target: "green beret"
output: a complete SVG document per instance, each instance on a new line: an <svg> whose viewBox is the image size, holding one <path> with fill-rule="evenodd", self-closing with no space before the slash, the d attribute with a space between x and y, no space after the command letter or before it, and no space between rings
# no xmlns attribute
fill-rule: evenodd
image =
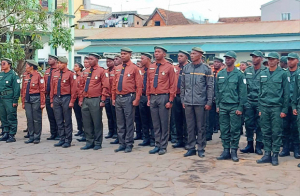
<svg viewBox="0 0 300 196"><path fill-rule="evenodd" d="M195 51L199 52L203 54L206 53L199 47L193 47L192 50Z"/></svg>
<svg viewBox="0 0 300 196"><path fill-rule="evenodd" d="M221 58L219 57L214 57L214 61L218 61L222 63L225 61Z"/></svg>
<svg viewBox="0 0 300 196"><path fill-rule="evenodd" d="M53 58L57 60L58 60L58 56L50 54L49 53L48 58Z"/></svg>
<svg viewBox="0 0 300 196"><path fill-rule="evenodd" d="M37 67L39 66L37 62L31 59L27 59L26 62L31 65Z"/></svg>
<svg viewBox="0 0 300 196"><path fill-rule="evenodd" d="M230 57L236 59L237 57L236 53L233 51L229 51L223 56L226 57Z"/></svg>
<svg viewBox="0 0 300 196"><path fill-rule="evenodd" d="M106 59L114 60L114 56L108 55L110 56L105 56Z"/></svg>
<svg viewBox="0 0 300 196"><path fill-rule="evenodd" d="M262 52L260 51L255 51L251 53L250 56L254 56L261 57L263 58L264 56Z"/></svg>
<svg viewBox="0 0 300 196"><path fill-rule="evenodd" d="M296 53L289 53L287 57L289 59L290 58L295 59L299 59L300 61L299 57L300 58L298 54Z"/></svg>
<svg viewBox="0 0 300 196"><path fill-rule="evenodd" d="M167 49L161 46L156 46L155 45L154 50L159 49L164 50L162 51L167 52Z"/></svg>
<svg viewBox="0 0 300 196"><path fill-rule="evenodd" d="M58 59L59 62L64 63L68 63L68 59L64 56L59 56Z"/></svg>
<svg viewBox="0 0 300 196"><path fill-rule="evenodd" d="M120 51L131 53L133 52L130 48L126 47L124 47L120 49L122 50Z"/></svg>
<svg viewBox="0 0 300 196"><path fill-rule="evenodd" d="M270 58L279 59L280 57L280 55L276 52L271 52L264 58Z"/></svg>
<svg viewBox="0 0 300 196"><path fill-rule="evenodd" d="M95 53L89 53L89 56L93 56L98 59L101 59L101 56L99 54Z"/></svg>
<svg viewBox="0 0 300 196"><path fill-rule="evenodd" d="M280 58L280 62L287 63L288 59L288 57L287 56L283 56Z"/></svg>
<svg viewBox="0 0 300 196"><path fill-rule="evenodd" d="M179 53L183 53L184 54L188 57L191 55L186 51L183 50L179 50Z"/></svg>
<svg viewBox="0 0 300 196"><path fill-rule="evenodd" d="M6 58L2 58L1 61L5 61L9 63L9 64L13 64L12 61L12 59Z"/></svg>
<svg viewBox="0 0 300 196"><path fill-rule="evenodd" d="M141 53L141 55L143 55L149 58L150 59L152 59L153 58L151 54L149 53Z"/></svg>
<svg viewBox="0 0 300 196"><path fill-rule="evenodd" d="M172 64L173 64L173 60L170 58L166 57L165 59L171 63Z"/></svg>

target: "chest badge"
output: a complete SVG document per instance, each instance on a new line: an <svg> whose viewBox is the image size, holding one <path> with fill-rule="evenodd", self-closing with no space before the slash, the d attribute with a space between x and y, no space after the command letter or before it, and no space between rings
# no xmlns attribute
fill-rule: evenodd
<svg viewBox="0 0 300 196"><path fill-rule="evenodd" d="M162 72L162 75L165 75L165 72Z"/></svg>
<svg viewBox="0 0 300 196"><path fill-rule="evenodd" d="M66 80L63 80L63 83L66 83Z"/></svg>
<svg viewBox="0 0 300 196"><path fill-rule="evenodd" d="M96 81L98 78L96 75L95 77Z"/></svg>
<svg viewBox="0 0 300 196"><path fill-rule="evenodd" d="M32 84L32 86L35 86L35 84Z"/></svg>
<svg viewBox="0 0 300 196"><path fill-rule="evenodd" d="M130 77L130 74L126 75L129 77Z"/></svg>
<svg viewBox="0 0 300 196"><path fill-rule="evenodd" d="M6 84L8 84L8 81L6 81Z"/></svg>

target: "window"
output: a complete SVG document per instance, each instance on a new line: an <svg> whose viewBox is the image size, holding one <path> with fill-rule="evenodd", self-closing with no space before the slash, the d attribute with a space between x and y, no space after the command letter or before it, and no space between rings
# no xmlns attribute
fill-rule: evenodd
<svg viewBox="0 0 300 196"><path fill-rule="evenodd" d="M160 21L155 21L155 26L160 26Z"/></svg>
<svg viewBox="0 0 300 196"><path fill-rule="evenodd" d="M96 24L93 22L88 22L88 26L94 26Z"/></svg>
<svg viewBox="0 0 300 196"><path fill-rule="evenodd" d="M77 62L81 63L82 61L81 60L81 56L74 56L74 62L77 63Z"/></svg>
<svg viewBox="0 0 300 196"><path fill-rule="evenodd" d="M282 21L287 20L291 20L290 15L290 13L282 13L281 15L281 19Z"/></svg>
<svg viewBox="0 0 300 196"><path fill-rule="evenodd" d="M137 21L137 25L139 25L139 21Z"/></svg>

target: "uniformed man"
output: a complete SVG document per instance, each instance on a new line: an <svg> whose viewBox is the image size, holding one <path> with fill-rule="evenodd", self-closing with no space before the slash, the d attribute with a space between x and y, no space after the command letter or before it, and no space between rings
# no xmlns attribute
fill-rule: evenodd
<svg viewBox="0 0 300 196"><path fill-rule="evenodd" d="M245 61L247 62L248 67L249 67L253 66L253 62L250 60Z"/></svg>
<svg viewBox="0 0 300 196"><path fill-rule="evenodd" d="M153 147L155 146L154 132L153 127L151 116L150 107L146 105L148 101L146 93L147 85L147 74L149 70L150 64L151 66L152 55L149 53L141 53L141 66L142 66L140 70L142 75L143 83L143 87L142 94L139 105L139 110L141 118L142 123L143 137L143 142L137 145L142 146L147 146L149 145Z"/></svg>
<svg viewBox="0 0 300 196"><path fill-rule="evenodd" d="M187 142L188 138L186 120L185 115L185 111L182 104L180 96L180 90L182 78L182 74L183 72L184 66L188 64L188 59L190 55L187 51L181 50L179 50L178 57L178 61L179 65L178 66L174 66L174 70L176 74L177 85L176 90L176 96L174 99L172 110L173 116L175 117L175 121L177 137L177 143L171 146L174 148L184 148Z"/></svg>
<svg viewBox="0 0 300 196"><path fill-rule="evenodd" d="M79 105L81 105L82 110L83 124L85 132L86 138L86 145L80 149L85 150L91 149L98 150L102 148L103 133L102 110L105 105L105 101L109 94L109 75L104 68L99 66L98 62L101 56L95 53L89 53L89 60L90 68L83 71L83 79L81 80L80 91L83 93L79 101Z"/></svg>
<svg viewBox="0 0 300 196"><path fill-rule="evenodd" d="M195 146L197 145L198 157L205 157L206 137L206 132L205 128L206 114L205 116L206 111L210 110L212 105L214 90L214 80L211 68L207 64L202 63L201 58L204 53L202 49L198 47L192 48L191 57L192 63L187 64L183 69L181 87L180 91L181 93L180 95L183 108L185 108L186 121L187 127L188 137L186 146L187 152L184 157L196 155L196 150Z"/></svg>
<svg viewBox="0 0 300 196"><path fill-rule="evenodd" d="M279 65L278 67L280 55L276 52L270 52L266 58L268 58L269 69L263 70L260 75L260 88L259 99L260 123L263 136L264 150L265 151L264 155L261 159L257 160L257 163L272 163L273 167L279 164L278 159L278 155L282 141L283 122L283 118L285 118L288 112L289 101L290 97L289 80L291 79L287 76L287 72L283 70ZM271 157L271 151L273 152Z"/></svg>
<svg viewBox="0 0 300 196"><path fill-rule="evenodd" d="M253 66L248 66L247 62L243 61L241 62L240 63L240 72L241 70L243 74L247 68L247 67L251 67Z"/></svg>
<svg viewBox="0 0 300 196"><path fill-rule="evenodd" d="M59 56L58 59L58 69L53 72L53 77L51 83L50 99L51 105L53 109L55 118L58 128L58 132L60 137L60 141L56 144L53 145L56 147L60 147L67 148L71 146L73 129L72 124L72 109L74 106L75 101L77 97L77 92L76 75L71 71L67 68L68 60L65 56Z"/></svg>
<svg viewBox="0 0 300 196"><path fill-rule="evenodd" d="M18 100L20 96L20 85L21 81L16 73L12 70L12 60L4 57L1 61L0 84L0 117L3 128L4 133L0 139L0 141L6 141L6 143L16 142L15 136L17 129L18 122L17 117L17 112Z"/></svg>
<svg viewBox="0 0 300 196"><path fill-rule="evenodd" d="M245 113L244 111L245 119L245 124L247 140L247 146L239 151L246 153L255 153L262 156L263 141L262 134L260 126L259 107L258 101L260 82L260 76L261 72L267 69L262 63L264 56L261 51L255 51L249 55L253 57L252 58L253 66L248 67L245 71L245 75L247 82L247 101L245 105ZM254 149L254 131L256 134L256 140L255 151Z"/></svg>
<svg viewBox="0 0 300 196"><path fill-rule="evenodd" d="M148 153L153 154L157 153L161 155L165 154L167 150L168 140L169 138L168 125L170 113L169 111L172 107L173 102L176 92L176 85L174 67L171 63L164 59L168 50L160 46L156 46L154 55L155 57L155 63L150 65L147 80L147 88L146 93L148 97L148 101L147 105L151 107L150 108L153 125L155 136L155 148Z"/></svg>
<svg viewBox="0 0 300 196"><path fill-rule="evenodd" d="M216 92L216 100L217 112L219 112L221 135L224 150L222 154L216 159L220 160L231 159L235 162L238 162L239 160L237 153L240 137L241 116L243 112L243 108L246 101L246 80L242 72L234 66L236 59L236 54L234 51L230 51L225 54L225 63L227 67L219 72L217 77Z"/></svg>
<svg viewBox="0 0 300 196"><path fill-rule="evenodd" d="M48 57L48 63L50 67L45 71L44 80L45 78L45 84L46 92L45 90L46 100L46 109L50 126L50 130L51 136L46 140L52 140L59 139L58 129L54 114L53 108L51 108L50 97L50 92L52 87L51 85L52 75L55 70L57 70L57 63L58 57L54 55L49 54Z"/></svg>
<svg viewBox="0 0 300 196"><path fill-rule="evenodd" d="M288 68L288 63L287 65L288 61L287 56L282 56L280 59L280 67L287 70Z"/></svg>
<svg viewBox="0 0 300 196"><path fill-rule="evenodd" d="M140 140L144 139L142 137L142 125L141 118L139 110L139 106L136 106L135 109L135 127L136 137L135 135L134 140ZM136 65L139 69L140 71L141 65L141 60L139 59L137 59L137 61Z"/></svg>
<svg viewBox="0 0 300 196"><path fill-rule="evenodd" d="M121 57L123 64L115 67L115 77L113 81L112 92L112 97L113 105L115 105L116 113L117 124L119 143L120 144L119 148L115 150L115 152L124 151L128 153L132 151L134 140L134 118L135 106L138 106L142 92L142 79L141 75L137 66L131 62L130 57L131 59L132 50L126 47L121 49Z"/></svg>
<svg viewBox="0 0 300 196"><path fill-rule="evenodd" d="M42 111L45 107L45 86L44 77L37 71L38 67L38 63L33 60L26 60L26 73L24 78L23 76L22 91L21 89L22 99L22 108L25 109L25 112L27 120L27 124L29 136L29 140L24 142L27 144L32 143L36 144L40 143L41 134L42 130Z"/></svg>
<svg viewBox="0 0 300 196"><path fill-rule="evenodd" d="M84 68L87 69L91 67L89 63L89 56L85 56L84 59Z"/></svg>

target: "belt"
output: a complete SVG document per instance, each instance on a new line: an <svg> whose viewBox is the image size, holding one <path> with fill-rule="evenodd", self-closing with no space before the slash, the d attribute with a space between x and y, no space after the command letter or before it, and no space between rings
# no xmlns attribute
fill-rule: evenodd
<svg viewBox="0 0 300 196"><path fill-rule="evenodd" d="M94 98L101 98L101 96L96 96L98 97L84 97L87 98L91 99Z"/></svg>
<svg viewBox="0 0 300 196"><path fill-rule="evenodd" d="M147 96L146 93L142 93L142 96Z"/></svg>
<svg viewBox="0 0 300 196"><path fill-rule="evenodd" d="M13 93L13 90L8 90L0 92L0 96L3 96L8 95Z"/></svg>
<svg viewBox="0 0 300 196"><path fill-rule="evenodd" d="M163 93L159 94L150 94L155 96L162 95L169 95L169 93Z"/></svg>
<svg viewBox="0 0 300 196"><path fill-rule="evenodd" d="M72 96L69 94L67 94L65 95L56 96L58 95L55 96L60 97Z"/></svg>
<svg viewBox="0 0 300 196"><path fill-rule="evenodd" d="M180 94L176 94L176 96L180 97Z"/></svg>
<svg viewBox="0 0 300 196"><path fill-rule="evenodd" d="M132 96L136 93L129 93L124 95L118 94L116 95L120 97L125 97Z"/></svg>
<svg viewBox="0 0 300 196"><path fill-rule="evenodd" d="M40 96L40 93L35 93L33 94L28 94L31 96Z"/></svg>

